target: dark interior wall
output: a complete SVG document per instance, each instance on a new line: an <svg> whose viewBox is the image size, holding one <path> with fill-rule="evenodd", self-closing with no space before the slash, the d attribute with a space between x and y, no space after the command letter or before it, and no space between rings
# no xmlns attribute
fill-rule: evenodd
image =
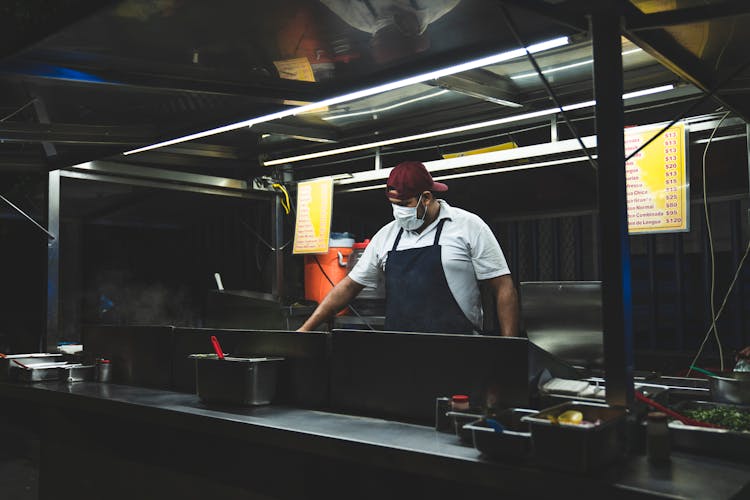
<svg viewBox="0 0 750 500"><path fill-rule="evenodd" d="M46 315L44 298L46 294L46 235L27 221L19 218L2 218L0 225L0 352L33 352L39 350L39 341L46 327Z"/></svg>

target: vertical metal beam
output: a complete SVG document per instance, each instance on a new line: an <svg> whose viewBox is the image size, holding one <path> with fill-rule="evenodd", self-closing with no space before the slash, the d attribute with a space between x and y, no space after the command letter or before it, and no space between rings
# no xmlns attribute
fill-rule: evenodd
<svg viewBox="0 0 750 500"><path fill-rule="evenodd" d="M685 292L683 276L683 266L684 254L683 237L681 233L674 233L674 240L675 287L677 295L676 299L677 303L677 317L675 337L675 345L678 350L683 350L685 346L685 326L686 322L685 313Z"/></svg>
<svg viewBox="0 0 750 500"><path fill-rule="evenodd" d="M646 245L647 251L648 283L650 300L649 307L649 345L651 349L657 348L657 318L658 302L657 277L656 275L658 271L656 263L656 240L654 235L646 235L647 240Z"/></svg>
<svg viewBox="0 0 750 500"><path fill-rule="evenodd" d="M633 400L633 363L632 308L630 265L630 250L627 221L624 138L624 112L622 99L623 81L620 29L620 21L622 2L617 0L603 0L596 3L595 10L590 17L594 58L594 75L598 160L598 196L602 259L602 283L604 348L607 403L614 406L630 406Z"/></svg>
<svg viewBox="0 0 750 500"><path fill-rule="evenodd" d="M551 125L550 134L550 142L557 142L558 140L558 122L557 115L555 114L551 116L550 125Z"/></svg>
<svg viewBox="0 0 750 500"><path fill-rule="evenodd" d="M750 195L750 123L746 123L746 144L747 152L748 172L748 192Z"/></svg>
<svg viewBox="0 0 750 500"><path fill-rule="evenodd" d="M742 210L740 200L729 202L730 208L730 217L732 266L731 269L737 269L741 258L742 240L742 231L743 227L741 214ZM738 347L743 346L742 341L742 307L741 294L742 286L735 286L732 291L732 295L731 299L733 324L732 335L733 344Z"/></svg>
<svg viewBox="0 0 750 500"><path fill-rule="evenodd" d="M281 300L284 293L284 282L283 241L283 220L284 214L280 196L276 196L272 203L272 215L271 219L272 227L272 244L274 251L274 258L273 258L275 269L272 285L272 294Z"/></svg>
<svg viewBox="0 0 750 500"><path fill-rule="evenodd" d="M374 169L379 171L382 167L381 148L376 146L375 150L374 163Z"/></svg>
<svg viewBox="0 0 750 500"><path fill-rule="evenodd" d="M60 264L60 170L55 170L48 173L48 205L47 230L56 238L47 240L47 322L46 335L41 347L43 352L48 351L56 351L59 337L60 289L59 275Z"/></svg>

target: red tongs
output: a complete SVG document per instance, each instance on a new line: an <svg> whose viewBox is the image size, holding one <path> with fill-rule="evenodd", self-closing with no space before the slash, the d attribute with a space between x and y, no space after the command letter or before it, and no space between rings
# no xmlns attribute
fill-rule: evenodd
<svg viewBox="0 0 750 500"><path fill-rule="evenodd" d="M224 354L222 349L216 336L212 335L210 338L214 350L216 354L219 359L224 359Z"/></svg>
<svg viewBox="0 0 750 500"><path fill-rule="evenodd" d="M702 427L717 428L722 428L721 426L696 420L681 414L664 406L657 402L647 397L638 391L634 392L636 399L637 399L652 407L669 415L687 425Z"/></svg>

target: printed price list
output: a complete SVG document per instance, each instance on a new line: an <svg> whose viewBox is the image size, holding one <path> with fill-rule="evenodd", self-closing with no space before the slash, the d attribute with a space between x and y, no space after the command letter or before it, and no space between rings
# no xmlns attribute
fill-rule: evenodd
<svg viewBox="0 0 750 500"><path fill-rule="evenodd" d="M688 216L685 143L685 124L676 124L626 162L626 182L629 230L631 234L638 233L686 231L688 228L687 224ZM625 130L625 149L627 157L643 145L660 130L660 126L648 126Z"/></svg>

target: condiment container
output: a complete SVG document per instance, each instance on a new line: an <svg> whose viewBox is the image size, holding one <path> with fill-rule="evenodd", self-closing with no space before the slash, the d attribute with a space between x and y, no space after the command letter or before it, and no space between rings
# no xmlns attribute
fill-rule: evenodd
<svg viewBox="0 0 750 500"><path fill-rule="evenodd" d="M668 418L666 414L662 412L650 412L647 416L646 443L647 455L650 462L657 463L664 463L669 461L671 451L670 436L668 424Z"/></svg>
<svg viewBox="0 0 750 500"><path fill-rule="evenodd" d="M106 383L110 382L111 378L111 363L109 359L101 358L96 360L96 381L99 382Z"/></svg>
<svg viewBox="0 0 750 500"><path fill-rule="evenodd" d="M469 397L466 395L462 395L453 395L451 399L451 408L453 411L464 412L469 410L470 406Z"/></svg>
<svg viewBox="0 0 750 500"><path fill-rule="evenodd" d="M203 402L247 406L269 404L276 394L277 371L283 358L268 358L264 357L252 358L226 356L221 360L214 354L194 354L188 357L196 361L196 389L199 397Z"/></svg>
<svg viewBox="0 0 750 500"><path fill-rule="evenodd" d="M530 423L533 454L534 461L540 465L564 471L583 473L593 472L610 464L624 453L625 446L625 409L612 408L605 404L589 403L577 401L571 401L542 410L536 415L524 416L521 420ZM569 410L580 411L583 415L583 421L579 424L561 423L556 420L558 416Z"/></svg>

